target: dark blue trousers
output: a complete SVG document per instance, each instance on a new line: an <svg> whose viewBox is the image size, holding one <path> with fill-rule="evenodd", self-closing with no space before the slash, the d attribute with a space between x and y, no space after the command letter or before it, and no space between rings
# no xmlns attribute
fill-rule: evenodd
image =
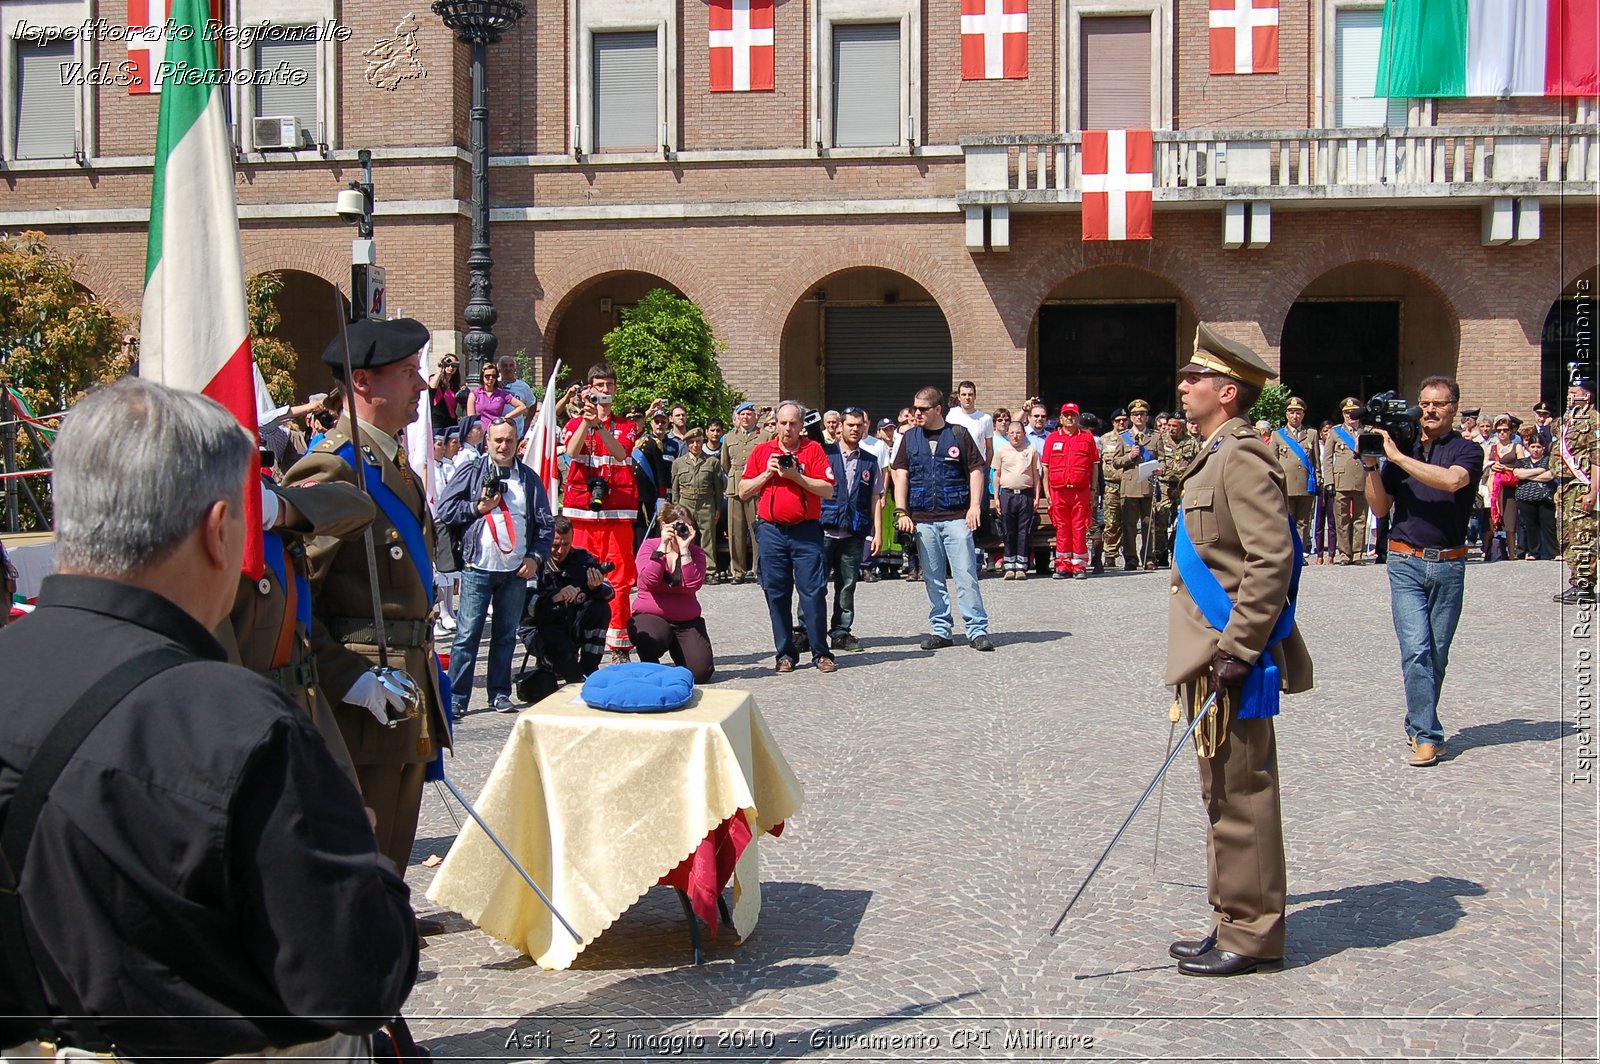
<svg viewBox="0 0 1600 1064"><path fill-rule="evenodd" d="M810 642L813 660L829 656L826 608L828 568L826 548L820 522L813 520L786 525L758 520L756 527L758 553L757 576L768 602L777 656L796 660L798 656L791 626L793 614L793 596L798 591L801 617Z"/></svg>

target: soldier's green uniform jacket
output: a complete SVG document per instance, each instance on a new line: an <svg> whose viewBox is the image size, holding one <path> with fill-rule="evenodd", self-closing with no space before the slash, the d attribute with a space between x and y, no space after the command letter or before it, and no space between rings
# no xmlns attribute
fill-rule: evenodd
<svg viewBox="0 0 1600 1064"><path fill-rule="evenodd" d="M671 469L670 497L672 502L682 505L694 512L703 536L709 536L713 530L718 497L724 493L726 480L718 458L703 454L697 458L690 452L686 452L674 460Z"/></svg>
<svg viewBox="0 0 1600 1064"><path fill-rule="evenodd" d="M1164 434L1159 439L1158 456L1162 463L1157 472L1161 484L1163 508L1170 507L1174 501L1180 498L1183 475L1199 452L1199 442L1192 436L1187 434L1176 439Z"/></svg>
<svg viewBox="0 0 1600 1064"><path fill-rule="evenodd" d="M737 486L750 456L755 448L765 438L759 429L753 429L748 433L735 429L725 434L721 448L720 465L726 482L725 495L732 496L737 495Z"/></svg>
<svg viewBox="0 0 1600 1064"><path fill-rule="evenodd" d="M1287 495L1292 498L1311 494L1309 487L1310 472L1279 434L1289 437L1299 443L1314 468L1318 468L1318 431L1307 423L1297 430L1287 424L1275 431L1269 442L1273 449L1284 475Z"/></svg>
<svg viewBox="0 0 1600 1064"><path fill-rule="evenodd" d="M1596 581L1596 511L1592 509L1585 513L1579 502L1594 490L1597 460L1600 455L1600 421L1592 404L1580 412L1570 411L1555 425L1547 465L1556 477L1559 530L1563 555L1569 566L1572 583L1593 589Z"/></svg>
<svg viewBox="0 0 1600 1064"><path fill-rule="evenodd" d="M314 594L312 638L322 689L336 716L355 764L417 764L432 761L439 746L451 746L441 701L433 640L431 595L401 533L379 506L372 524L383 612L388 629L391 664L406 670L423 692L426 710L422 717L385 728L365 708L342 702L356 679L378 661L366 554L361 540L344 541L328 536L317 536L307 548ZM431 568L435 530L419 473L403 471L387 449L396 442L363 423L363 436L374 443L365 448L369 476L375 463L384 485L418 518ZM355 484L355 471L337 452L349 441L350 420L346 417L284 477L286 488L305 482Z"/></svg>

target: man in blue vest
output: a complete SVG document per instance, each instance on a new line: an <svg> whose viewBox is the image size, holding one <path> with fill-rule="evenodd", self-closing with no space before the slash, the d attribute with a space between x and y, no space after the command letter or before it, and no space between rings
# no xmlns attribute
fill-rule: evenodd
<svg viewBox="0 0 1600 1064"><path fill-rule="evenodd" d="M854 596L864 560L870 560L877 552L883 505L883 478L877 457L859 445L867 428L867 415L858 407L848 407L842 417L838 441L823 447L833 471L835 493L821 504L821 519L834 598L829 627L830 648L837 651L860 651L860 641L851 633L854 617Z"/></svg>
<svg viewBox="0 0 1600 1064"><path fill-rule="evenodd" d="M915 534L929 600L931 633L920 644L925 651L953 646L947 575L954 581L970 647L983 652L995 649L988 635L988 617L982 601L975 561L973 534L979 525L985 464L981 451L965 428L947 423L943 416L943 392L930 385L917 393L912 408L922 421L909 427L892 461L899 531Z"/></svg>

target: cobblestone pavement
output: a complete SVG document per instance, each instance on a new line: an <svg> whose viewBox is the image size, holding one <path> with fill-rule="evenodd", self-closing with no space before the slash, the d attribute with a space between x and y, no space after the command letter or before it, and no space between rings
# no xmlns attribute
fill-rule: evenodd
<svg viewBox="0 0 1600 1064"><path fill-rule="evenodd" d="M754 586L710 588L703 594L723 686L750 689L808 794L782 838L762 846L763 909L759 929L742 945L726 929L694 968L679 904L670 889L655 888L563 972L549 972L450 913L427 949L407 1015L436 1058L484 1060L771 1059L883 1060L1596 1059L1596 785L1572 780L1590 743L1592 679L1574 668L1595 645L1572 634L1586 616L1548 601L1565 583L1557 563L1473 564L1442 708L1449 759L1430 770L1408 768L1398 663L1383 567L1306 569L1299 618L1316 663L1316 690L1287 700L1278 727L1290 893L1286 970L1220 981L1181 977L1164 951L1171 938L1206 927L1204 828L1192 758L1181 754L1166 790L1159 856L1155 855L1153 798L1055 939L1046 931L1163 759L1170 694L1160 686L1168 594L1165 573L1111 574L1085 582L983 580L998 653L919 650L927 601L921 586L895 581L860 587L856 631L867 648L828 677L808 667L774 676L764 602ZM513 719L482 710L481 679L473 711L460 727L452 774L469 796L478 791ZM409 878L421 910L431 872L418 862L448 850L455 828L430 791Z"/></svg>

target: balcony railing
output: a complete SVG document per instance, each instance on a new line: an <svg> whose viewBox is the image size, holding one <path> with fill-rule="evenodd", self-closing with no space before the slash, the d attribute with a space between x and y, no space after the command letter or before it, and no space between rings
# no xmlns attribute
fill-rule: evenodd
<svg viewBox="0 0 1600 1064"><path fill-rule="evenodd" d="M1556 192L1560 183L1595 183L1600 176L1600 126L1589 124L1204 131L1199 129L1154 132L1154 184L1157 200L1249 198L1269 199L1360 198L1459 195L1530 195ZM1070 134L969 136L960 139L966 162L966 190L957 198L969 204L1076 202L1082 190L1081 134Z"/></svg>

